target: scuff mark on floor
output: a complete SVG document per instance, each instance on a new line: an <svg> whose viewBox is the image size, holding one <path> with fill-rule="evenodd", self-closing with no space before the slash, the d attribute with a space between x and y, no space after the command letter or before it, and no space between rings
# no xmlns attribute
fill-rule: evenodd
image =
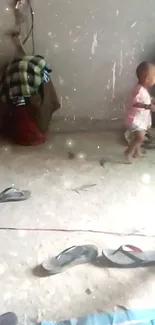
<svg viewBox="0 0 155 325"><path fill-rule="evenodd" d="M123 66L123 51L121 48L120 55L120 67L119 76L123 75L122 74Z"/></svg>
<svg viewBox="0 0 155 325"><path fill-rule="evenodd" d="M91 51L92 55L94 55L97 47L98 47L98 39L97 41L98 36L97 32L93 35L93 39Z"/></svg>
<svg viewBox="0 0 155 325"><path fill-rule="evenodd" d="M116 62L114 62L113 65L112 72L113 76L112 81L112 98L115 98L115 93L116 79Z"/></svg>

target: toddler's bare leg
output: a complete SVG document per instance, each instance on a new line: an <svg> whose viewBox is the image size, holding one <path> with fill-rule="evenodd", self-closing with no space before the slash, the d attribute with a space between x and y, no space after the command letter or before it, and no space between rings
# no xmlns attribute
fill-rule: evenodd
<svg viewBox="0 0 155 325"><path fill-rule="evenodd" d="M133 157L136 153L140 154L141 152L141 145L144 139L146 131L135 131L134 134L133 140L129 147L126 151L125 154L127 158L128 163L132 163Z"/></svg>

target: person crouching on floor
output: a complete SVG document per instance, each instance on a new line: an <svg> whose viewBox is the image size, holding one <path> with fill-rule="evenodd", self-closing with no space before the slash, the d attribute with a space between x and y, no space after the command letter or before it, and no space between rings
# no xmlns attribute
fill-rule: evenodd
<svg viewBox="0 0 155 325"><path fill-rule="evenodd" d="M132 96L132 100L126 116L125 122L127 129L131 131L133 135L132 141L125 153L126 158L128 163L132 163L134 157L138 156L142 156L143 154L141 150L141 145L144 139L146 131L151 127L151 111L155 111L155 106L153 103L149 92L155 83L155 65L148 62L142 62L137 68L136 73L138 82L133 91Z"/></svg>

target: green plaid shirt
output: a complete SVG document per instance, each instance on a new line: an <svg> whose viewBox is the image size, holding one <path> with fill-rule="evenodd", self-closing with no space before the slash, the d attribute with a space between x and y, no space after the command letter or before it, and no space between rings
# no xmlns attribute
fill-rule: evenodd
<svg viewBox="0 0 155 325"><path fill-rule="evenodd" d="M43 57L39 56L23 56L23 57L15 59L9 64L4 68L2 73L0 76L0 101L4 103L4 102L15 97L29 97L37 93L39 88L43 81L43 74L46 67L46 63Z"/></svg>

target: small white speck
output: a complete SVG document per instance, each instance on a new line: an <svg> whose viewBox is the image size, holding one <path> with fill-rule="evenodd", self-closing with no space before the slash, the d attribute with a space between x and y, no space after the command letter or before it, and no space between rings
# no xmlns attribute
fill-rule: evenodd
<svg viewBox="0 0 155 325"><path fill-rule="evenodd" d="M67 147L73 147L74 145L74 141L70 139L71 140L67 140L66 143Z"/></svg>
<svg viewBox="0 0 155 325"><path fill-rule="evenodd" d="M75 91L73 92L76 92L76 88L72 89Z"/></svg>
<svg viewBox="0 0 155 325"><path fill-rule="evenodd" d="M83 27L79 26L76 26L77 29L81 29Z"/></svg>
<svg viewBox="0 0 155 325"><path fill-rule="evenodd" d="M8 149L9 148L5 147L5 151L8 151Z"/></svg>
<svg viewBox="0 0 155 325"><path fill-rule="evenodd" d="M6 11L9 11L9 9L10 8L6 7Z"/></svg>
<svg viewBox="0 0 155 325"><path fill-rule="evenodd" d="M48 172L49 172L48 168L47 171Z"/></svg>
<svg viewBox="0 0 155 325"><path fill-rule="evenodd" d="M76 37L73 41L74 44L78 42L79 41L79 37L80 36Z"/></svg>
<svg viewBox="0 0 155 325"><path fill-rule="evenodd" d="M58 44L55 44L54 47L57 48L58 48Z"/></svg>
<svg viewBox="0 0 155 325"><path fill-rule="evenodd" d="M52 34L52 32L48 32L48 36L52 39L56 37L56 34Z"/></svg>
<svg viewBox="0 0 155 325"><path fill-rule="evenodd" d="M97 149L100 149L100 146L97 146Z"/></svg>
<svg viewBox="0 0 155 325"><path fill-rule="evenodd" d="M136 26L137 22L136 21L129 27L134 28Z"/></svg>
<svg viewBox="0 0 155 325"><path fill-rule="evenodd" d="M47 147L50 149L53 147L51 146Z"/></svg>
<svg viewBox="0 0 155 325"><path fill-rule="evenodd" d="M70 30L69 33L69 35L72 35L72 30Z"/></svg>
<svg viewBox="0 0 155 325"><path fill-rule="evenodd" d="M87 157L86 156L84 153L79 153L77 156L78 159L83 160Z"/></svg>
<svg viewBox="0 0 155 325"><path fill-rule="evenodd" d="M91 55L89 59L92 60L92 59Z"/></svg>
<svg viewBox="0 0 155 325"><path fill-rule="evenodd" d="M116 16L120 15L119 14L119 10L116 11Z"/></svg>
<svg viewBox="0 0 155 325"><path fill-rule="evenodd" d="M93 117L89 118L92 120L93 120Z"/></svg>
<svg viewBox="0 0 155 325"><path fill-rule="evenodd" d="M64 81L60 75L59 77L59 84L62 85L63 85Z"/></svg>

